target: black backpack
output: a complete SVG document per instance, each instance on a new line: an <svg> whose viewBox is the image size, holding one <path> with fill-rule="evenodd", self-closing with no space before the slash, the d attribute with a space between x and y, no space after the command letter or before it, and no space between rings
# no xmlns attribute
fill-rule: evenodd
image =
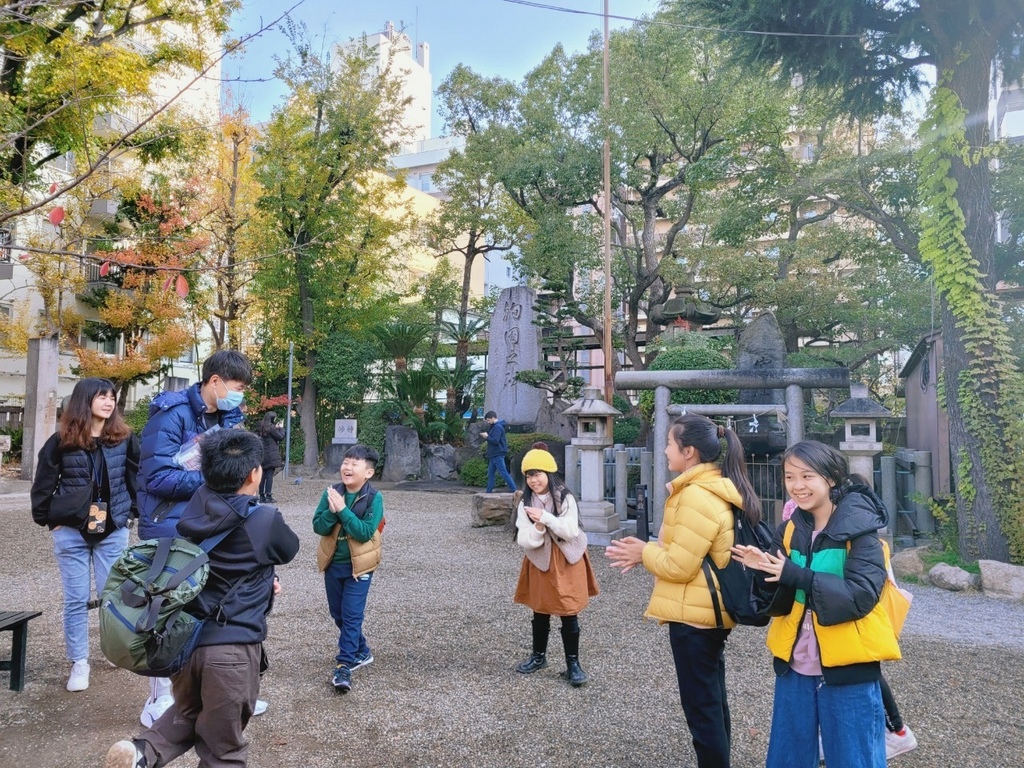
<svg viewBox="0 0 1024 768"><path fill-rule="evenodd" d="M704 559L702 566L710 591L718 628L724 628L722 609L714 584L717 583L721 592L725 610L737 625L766 626L770 618L758 610L753 594L754 572L733 559L721 570L707 554ZM764 551L770 551L773 533L769 525L762 520L752 527L745 519L742 510L733 506L735 545L753 545ZM716 577L713 581L712 571Z"/></svg>

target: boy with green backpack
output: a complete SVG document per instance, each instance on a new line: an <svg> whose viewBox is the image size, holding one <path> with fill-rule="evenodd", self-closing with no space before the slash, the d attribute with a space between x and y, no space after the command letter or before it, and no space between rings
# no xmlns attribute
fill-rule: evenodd
<svg viewBox="0 0 1024 768"><path fill-rule="evenodd" d="M253 713L258 692L262 644L267 634L266 621L276 590L274 566L290 562L298 552L299 540L275 507L262 505L253 497L258 491L262 470L262 442L255 434L239 430L224 430L207 436L201 443L202 472L205 482L182 512L177 533L197 544L230 531L209 553L210 573L206 586L186 609L192 615L210 619L203 624L196 648L180 672L171 676L174 704L136 739L121 741L109 748L105 768L159 768L194 747L203 765L222 765L230 755L231 764L245 764L249 740L242 733Z"/></svg>

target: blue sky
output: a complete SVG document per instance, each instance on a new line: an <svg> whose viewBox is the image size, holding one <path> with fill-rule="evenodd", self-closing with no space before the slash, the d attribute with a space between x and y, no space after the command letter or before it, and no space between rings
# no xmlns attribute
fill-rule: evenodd
<svg viewBox="0 0 1024 768"><path fill-rule="evenodd" d="M293 18L306 24L313 35L335 42L383 30L387 20L404 29L414 43L427 42L430 47L430 66L435 90L459 62L486 76L500 75L517 81L537 64L559 42L569 51L585 50L590 33L603 27L602 17L555 11L501 0L367 0L306 0L292 12ZM224 62L223 78L272 79L274 55L283 56L288 52L286 37L275 27L249 43L244 53ZM281 83L273 82L227 83L236 100L248 106L255 121L265 120L285 96ZM234 17L233 36L240 36L256 31L299 0L244 0L244 8ZM655 12L658 0L609 0L609 14L632 17ZM600 14L603 10L603 0L538 0L541 4ZM442 127L435 110L432 135L440 135ZM611 20L611 28L627 26L627 22Z"/></svg>

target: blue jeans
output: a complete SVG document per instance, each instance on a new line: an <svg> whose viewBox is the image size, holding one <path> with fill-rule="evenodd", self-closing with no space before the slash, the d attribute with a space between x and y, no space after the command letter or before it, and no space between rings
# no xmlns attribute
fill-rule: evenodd
<svg viewBox="0 0 1024 768"><path fill-rule="evenodd" d="M821 676L805 676L790 670L785 674L776 678L772 725L766 764L767 768L816 768L819 762L817 737L820 728L822 747L827 768L886 768L885 716L878 682L860 683L845 685L827 685Z"/></svg>
<svg viewBox="0 0 1024 768"><path fill-rule="evenodd" d="M324 570L325 586L330 613L339 631L337 663L352 666L358 659L370 651L362 631L366 601L372 578L372 572L353 579L351 563L332 563Z"/></svg>
<svg viewBox="0 0 1024 768"><path fill-rule="evenodd" d="M515 482L508 470L506 464L506 457L502 455L488 458L487 479L487 493L492 492L495 486L496 473L499 473L506 484L510 492L515 491L516 487Z"/></svg>
<svg viewBox="0 0 1024 768"><path fill-rule="evenodd" d="M96 544L88 543L77 528L60 527L52 531L54 551L61 576L63 595L63 620L67 658L71 661L88 660L89 654L87 605L91 594L91 575L94 581L97 596L101 595L110 570L128 543L128 528L117 529Z"/></svg>
<svg viewBox="0 0 1024 768"><path fill-rule="evenodd" d="M675 665L681 703L696 753L698 768L730 768L731 721L726 692L724 648L730 629L699 629L685 624L673 622L669 624L669 637Z"/></svg>

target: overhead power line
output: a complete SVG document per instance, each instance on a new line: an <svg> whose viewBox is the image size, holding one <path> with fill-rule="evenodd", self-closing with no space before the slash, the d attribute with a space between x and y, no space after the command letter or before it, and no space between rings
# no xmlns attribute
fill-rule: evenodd
<svg viewBox="0 0 1024 768"><path fill-rule="evenodd" d="M743 30L683 24L679 23L653 19L644 19L636 17L608 14L609 19L636 23L655 24L673 28L729 34L739 34L770 37L801 37L843 39L861 39L861 34L835 34L775 31L771 32L752 30ZM528 0L502 0L502 2L551 11L604 18L604 14L597 11L589 11Z"/></svg>

